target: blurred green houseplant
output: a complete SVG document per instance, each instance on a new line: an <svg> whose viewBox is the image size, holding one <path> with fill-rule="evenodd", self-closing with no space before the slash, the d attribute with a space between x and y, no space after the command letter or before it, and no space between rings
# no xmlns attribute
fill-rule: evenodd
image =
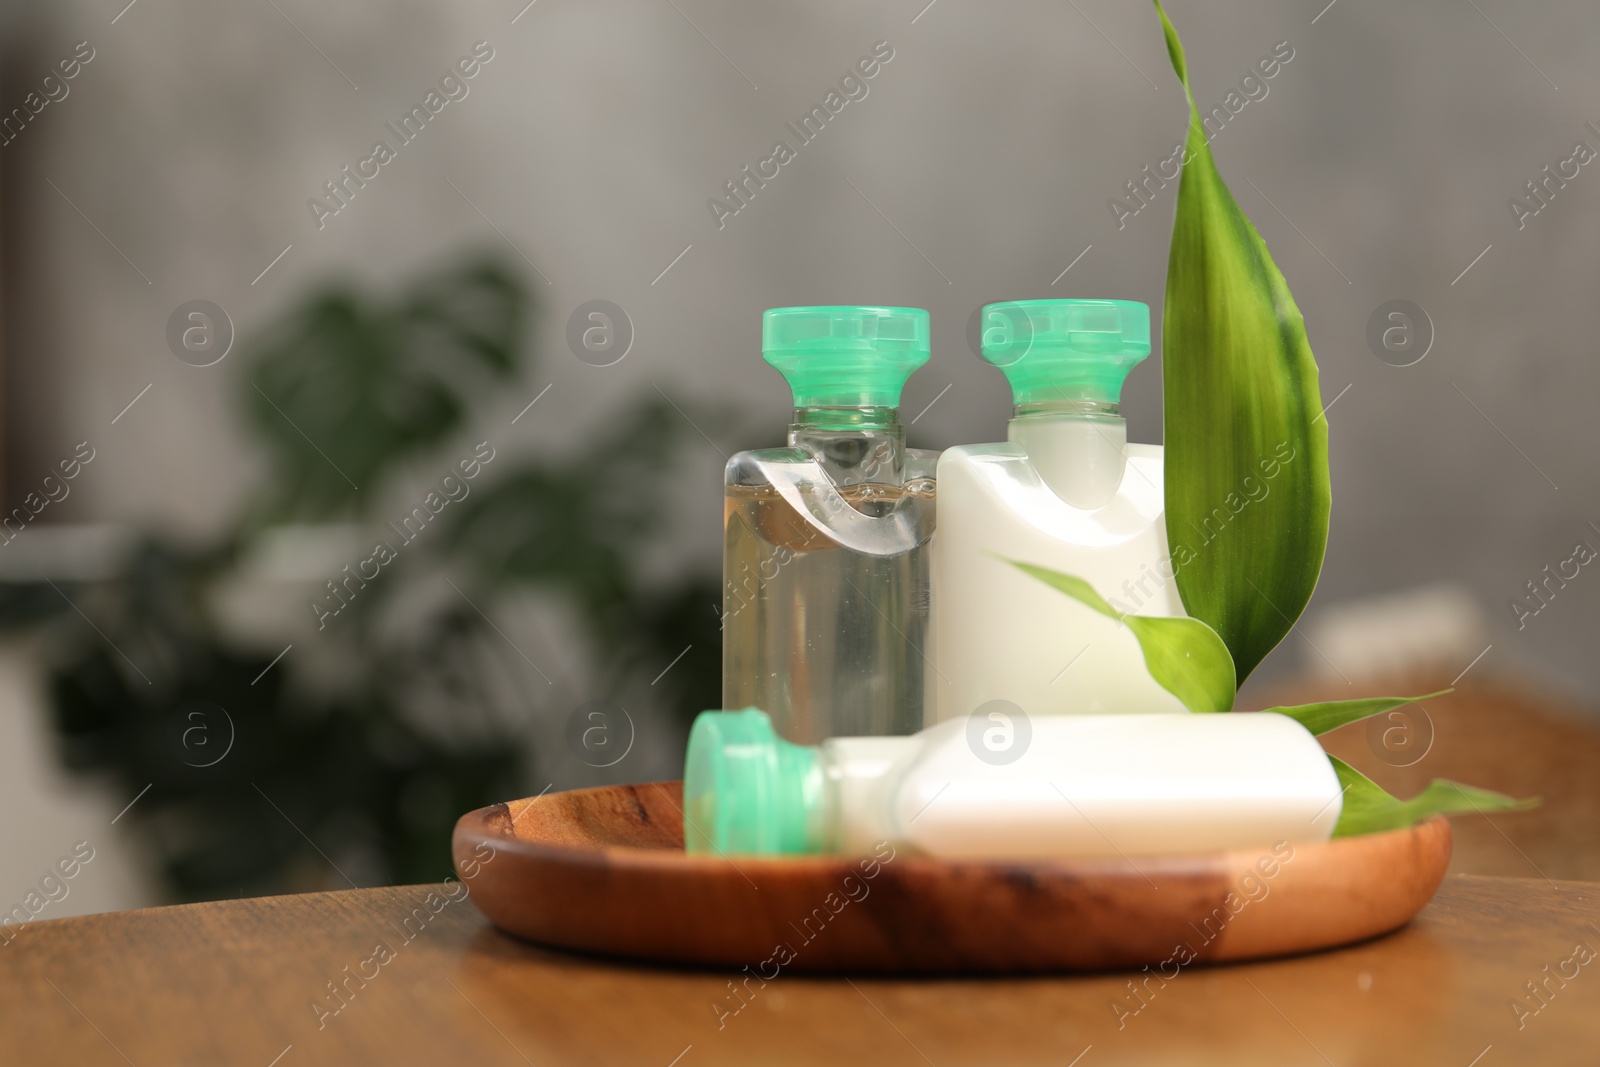
<svg viewBox="0 0 1600 1067"><path fill-rule="evenodd" d="M110 777L131 797L150 786L124 818L142 830L176 898L199 899L327 884L338 857L353 857L364 880L431 881L449 873L449 828L463 810L532 791L531 725L565 719L572 696L552 686L516 684L520 655L488 619L500 597L533 588L556 594L572 609L598 676L617 688L654 674L688 644L690 650L650 693L681 720L716 703L719 681L718 588L714 575L684 574L665 587L648 583L638 568L639 548L660 532L669 472L693 430L660 398L642 400L560 455L519 456L504 446L462 502L452 505L314 640L341 665L336 677L309 676L229 639L215 609L218 591L237 578L259 536L286 523L359 522L371 526L408 471L450 470L477 408L528 374L531 300L519 276L489 258L422 277L394 302L331 286L302 301L242 356L244 408L262 448L267 473L225 532L199 547L147 532L109 581L5 584L0 617L42 631L51 662L49 692L63 760L73 771ZM460 593L444 599L419 596L419 588L444 573Z"/></svg>

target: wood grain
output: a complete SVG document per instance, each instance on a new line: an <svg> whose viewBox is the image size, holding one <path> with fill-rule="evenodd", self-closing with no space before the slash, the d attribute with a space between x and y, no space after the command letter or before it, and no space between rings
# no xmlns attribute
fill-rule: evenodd
<svg viewBox="0 0 1600 1067"><path fill-rule="evenodd" d="M1249 959L1324 948L1385 933L1407 922L1435 892L1450 858L1450 828L1442 817L1408 830L1334 841L1189 857L1027 862L948 862L897 854L886 844L872 858L695 856L684 854L680 782L567 791L470 812L457 823L454 846L458 872L473 879L478 905L502 929L540 944L658 962L747 967L759 975L781 968L798 973L1026 973Z"/></svg>
<svg viewBox="0 0 1600 1067"><path fill-rule="evenodd" d="M1590 963L1521 1022L1509 1004L1533 1005L1523 986L1558 968L1580 941L1600 950L1600 886L1515 879L1451 878L1417 920L1395 934L1339 950L1262 963L1184 967L1169 979L1143 971L1072 977L915 980L811 978L783 973L766 982L720 971L631 966L536 948L499 934L468 900L448 903L408 941L395 929L441 886L414 886L204 904L37 923L0 951L0 1063L102 1067L269 1067L346 1067L353 1064L525 1066L631 1064L649 1067L864 1062L880 1067L1016 1064L1091 1067L1180 1063L1234 1067L1337 1064L1466 1066L1492 1046L1476 1066L1593 1064L1600 1033L1600 963ZM395 955L364 985L346 977L345 1004L327 1016L327 984L354 970L383 942Z"/></svg>

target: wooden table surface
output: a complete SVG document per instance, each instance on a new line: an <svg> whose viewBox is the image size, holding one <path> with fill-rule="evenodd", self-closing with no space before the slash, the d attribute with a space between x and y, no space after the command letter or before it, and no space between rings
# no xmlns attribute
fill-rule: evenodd
<svg viewBox="0 0 1600 1067"><path fill-rule="evenodd" d="M1124 973L1093 977L917 981L780 977L738 1000L725 973L649 968L546 951L502 937L467 900L446 900L437 886L386 888L212 903L35 923L0 941L0 1064L294 1067L323 1064L545 1065L569 1063L691 1067L712 1063L1043 1064L1078 1067L1120 1064L1425 1065L1600 1064L1600 921L1600 728L1567 700L1474 675L1451 697L1429 702L1425 758L1405 767L1359 724L1328 736L1329 747L1404 796L1437 774L1546 800L1535 812L1455 818L1456 872L1416 922L1394 935L1344 950L1261 964L1186 969L1169 980ZM1444 688L1450 679L1421 678L1269 695L1262 703Z"/></svg>
<svg viewBox="0 0 1600 1067"><path fill-rule="evenodd" d="M1600 885L1529 878L1451 877L1415 923L1393 935L1347 949L1268 963L1184 970L1164 983L1150 977L1141 1001L1128 991L1132 975L985 980L816 979L781 975L738 1004L725 973L643 967L546 951L511 940L488 926L469 899L449 900L438 887L414 886L218 902L35 923L0 948L0 1064L295 1067L339 1064L622 1064L688 1067L719 1063L1027 1064L1408 1065L1459 1067L1600 1063ZM1528 993L1528 982L1543 983L1542 1004Z"/></svg>

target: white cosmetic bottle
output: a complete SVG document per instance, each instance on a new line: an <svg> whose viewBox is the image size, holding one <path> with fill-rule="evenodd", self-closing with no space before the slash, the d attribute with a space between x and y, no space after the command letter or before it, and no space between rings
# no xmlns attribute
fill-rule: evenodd
<svg viewBox="0 0 1600 1067"><path fill-rule="evenodd" d="M1329 839L1341 814L1342 798L1338 777L1316 738L1296 720L1276 714L1053 716L1033 720L1030 735L997 752L982 735L982 722L947 721L908 737L832 738L813 748L778 739L767 716L754 708L739 712L705 712L691 730L684 779L685 838L687 851L729 854L869 854L882 841L916 854L958 859L1006 859L1180 855Z"/></svg>
<svg viewBox="0 0 1600 1067"><path fill-rule="evenodd" d="M1119 611L1143 615L1183 616L1165 530L1162 447L1129 443L1118 406L1125 375L1150 352L1148 307L1140 302L1105 300L1039 300L987 305L983 311L982 355L1003 370L1012 386L1015 406L1006 443L957 446L944 451L937 469L941 497L935 575L939 604L935 625L935 695L930 723L1001 711L1008 716L1185 712L1184 706L1149 675L1138 641L1126 627L1020 571L1007 561L1029 563L1085 579Z"/></svg>

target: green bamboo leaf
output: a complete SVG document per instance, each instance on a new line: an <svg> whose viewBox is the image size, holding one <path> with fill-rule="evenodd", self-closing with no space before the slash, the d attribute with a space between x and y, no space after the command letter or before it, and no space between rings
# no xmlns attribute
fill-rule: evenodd
<svg viewBox="0 0 1600 1067"><path fill-rule="evenodd" d="M1445 695L1453 690L1448 689L1439 692L1409 697L1382 697L1313 703L1294 706L1281 706L1264 709L1262 713L1277 713L1296 719L1314 735L1320 735L1344 725L1390 711L1402 706Z"/></svg>
<svg viewBox="0 0 1600 1067"><path fill-rule="evenodd" d="M1330 760L1340 781L1343 792L1343 806L1332 836L1341 837L1408 827L1431 815L1473 811L1484 813L1495 811L1525 810L1539 805L1539 798L1517 799L1503 794L1442 779L1434 779L1423 792L1408 800L1397 799L1344 761L1330 755Z"/></svg>
<svg viewBox="0 0 1600 1067"><path fill-rule="evenodd" d="M1163 331L1167 532L1186 613L1209 624L1228 645L1241 683L1288 632L1310 598L1321 569L1330 513L1327 430L1317 382L1317 369L1299 309L1261 237L1235 201L1215 165L1188 80L1184 52L1176 31L1157 0L1169 54L1189 103L1190 118L1169 260Z"/></svg>
<svg viewBox="0 0 1600 1067"><path fill-rule="evenodd" d="M1084 579L1013 560L1005 560L1023 572L1047 584L1099 612L1124 624L1139 642L1150 676L1194 712L1230 712L1236 694L1233 663L1221 638L1203 622L1194 618L1142 616L1117 611Z"/></svg>

